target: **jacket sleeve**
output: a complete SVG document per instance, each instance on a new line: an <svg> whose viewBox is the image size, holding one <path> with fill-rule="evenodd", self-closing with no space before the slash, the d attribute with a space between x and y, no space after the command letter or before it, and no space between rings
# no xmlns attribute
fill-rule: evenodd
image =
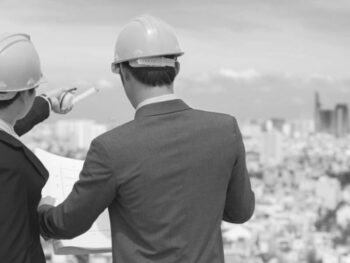
<svg viewBox="0 0 350 263"><path fill-rule="evenodd" d="M25 117L17 121L14 127L15 132L20 136L24 134L30 130L37 124L43 121L49 117L50 113L50 109L49 102L41 96L37 96L35 99L32 107L28 113Z"/></svg>
<svg viewBox="0 0 350 263"><path fill-rule="evenodd" d="M226 198L223 220L232 223L243 223L249 220L253 214L255 206L255 198L254 193L251 188L251 184L246 166L245 149L242 138L242 136L237 123L234 119L235 133L235 145L237 152L236 158L229 182Z"/></svg>
<svg viewBox="0 0 350 263"><path fill-rule="evenodd" d="M41 233L45 238L65 239L69 239L79 235L88 230L97 218L109 205L115 197L116 193L116 188L112 174L109 156L102 143L95 139L91 145L78 181L75 184L71 192L65 200L65 201L56 207L44 206L40 206L38 210L40 219Z"/></svg>

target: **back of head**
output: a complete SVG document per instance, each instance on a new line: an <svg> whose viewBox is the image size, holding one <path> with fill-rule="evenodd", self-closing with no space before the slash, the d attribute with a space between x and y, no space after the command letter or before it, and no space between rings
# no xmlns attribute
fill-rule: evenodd
<svg viewBox="0 0 350 263"><path fill-rule="evenodd" d="M183 54L176 36L172 28L165 22L149 15L144 15L134 19L124 27L118 37L115 47L115 57L112 66L112 71L116 73L120 73L120 66L127 68L136 79L143 84L150 86L158 86L169 85L173 82L177 72L178 65L177 58Z"/></svg>
<svg viewBox="0 0 350 263"><path fill-rule="evenodd" d="M128 69L128 70L133 76L136 80L145 85L153 87L160 86L167 86L172 84L177 74L177 70L176 70L175 66L152 66L154 67L134 66L130 65L130 62L123 62L122 64L124 68ZM175 63L179 63L173 58L168 58L175 61Z"/></svg>
<svg viewBox="0 0 350 263"><path fill-rule="evenodd" d="M32 43L29 36L25 34L5 34L0 36L0 106L3 105L11 104L11 101L15 100L16 96L19 92L29 90L37 87L42 81L42 74L39 56Z"/></svg>

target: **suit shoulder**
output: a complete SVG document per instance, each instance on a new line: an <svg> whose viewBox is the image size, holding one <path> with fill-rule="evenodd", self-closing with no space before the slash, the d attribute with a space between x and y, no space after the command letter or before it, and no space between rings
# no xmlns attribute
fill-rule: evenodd
<svg viewBox="0 0 350 263"><path fill-rule="evenodd" d="M18 167L18 163L21 161L25 160L24 156L22 155L22 151L18 151L19 147L14 146L9 143L0 140L0 157L1 155L0 162L0 167L1 167L5 169L11 167L11 169L15 169Z"/></svg>
<svg viewBox="0 0 350 263"><path fill-rule="evenodd" d="M208 119L216 124L229 125L233 126L231 125L237 126L237 121L235 117L231 115L228 114L215 112L202 110L194 109L193 112L198 118Z"/></svg>
<svg viewBox="0 0 350 263"><path fill-rule="evenodd" d="M130 121L126 123L125 123L110 130L96 137L93 141L96 142L100 142L104 144L108 144L111 140L115 142L117 139L118 141L118 137L122 136L122 135L130 133L133 130L135 130L135 125L134 121Z"/></svg>

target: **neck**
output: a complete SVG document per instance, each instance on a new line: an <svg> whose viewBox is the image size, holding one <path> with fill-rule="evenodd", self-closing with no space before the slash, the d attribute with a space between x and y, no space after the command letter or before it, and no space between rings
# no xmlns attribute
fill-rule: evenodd
<svg viewBox="0 0 350 263"><path fill-rule="evenodd" d="M0 119L8 124L13 127L15 125L16 121L14 118L10 118L12 117L5 114L0 113Z"/></svg>
<svg viewBox="0 0 350 263"><path fill-rule="evenodd" d="M7 123L13 127L18 119L19 119L19 113L17 108L14 106L17 106L13 104L4 109L0 110L0 119Z"/></svg>
<svg viewBox="0 0 350 263"><path fill-rule="evenodd" d="M135 95L135 107L143 101L147 99L148 99L165 95L174 94L173 84L169 86L153 87L146 87L138 90L137 95L136 97Z"/></svg>

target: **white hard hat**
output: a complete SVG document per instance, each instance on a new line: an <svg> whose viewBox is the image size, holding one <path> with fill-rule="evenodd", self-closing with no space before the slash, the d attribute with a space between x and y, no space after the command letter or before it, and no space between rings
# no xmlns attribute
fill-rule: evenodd
<svg viewBox="0 0 350 263"><path fill-rule="evenodd" d="M41 69L39 56L32 43L29 36L25 34L5 34L0 36L0 100L8 100L14 97L17 92L27 90L38 87L38 85L42 82L43 76Z"/></svg>
<svg viewBox="0 0 350 263"><path fill-rule="evenodd" d="M172 28L166 23L161 20L149 15L143 15L136 18L125 26L120 33L116 41L114 62L112 64L112 71L118 74L118 64L127 61L134 61L132 66L154 66L159 67L173 65L176 61L170 61L164 58L165 56L172 55L176 57L184 54L181 48L177 38Z"/></svg>

